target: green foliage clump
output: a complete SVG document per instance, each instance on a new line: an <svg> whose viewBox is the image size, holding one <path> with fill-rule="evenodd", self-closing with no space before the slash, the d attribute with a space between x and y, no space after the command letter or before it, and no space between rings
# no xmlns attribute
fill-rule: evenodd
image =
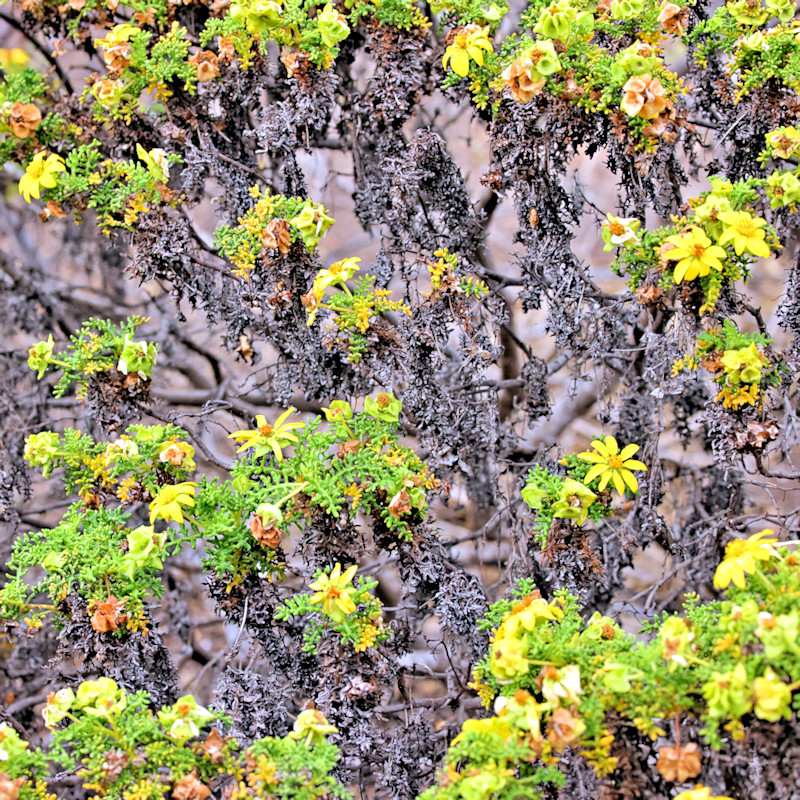
<svg viewBox="0 0 800 800"><path fill-rule="evenodd" d="M125 375L137 375L142 379L150 378L158 353L158 345L144 341L135 341L133 337L137 328L148 320L140 317L130 317L123 325L117 326L107 320L90 319L83 323L78 332L70 336L70 345L63 352L56 352L52 335L45 341L37 343L29 351L28 365L37 372L40 380L50 366L60 369L62 375L52 391L56 397L62 397L74 383L78 382L78 397L85 396L89 380L98 373L106 373L115 370Z"/></svg>
<svg viewBox="0 0 800 800"><path fill-rule="evenodd" d="M282 568L276 548L280 538L294 526L302 528L323 516L337 521L343 513L353 519L363 512L402 540L412 538L409 522L425 517L428 493L437 490L439 483L416 453L398 442L399 401L385 393L376 400L367 397L364 411L354 413L348 404L337 400L325 412L329 424L326 430L320 430L324 420L320 416L294 428L292 434L282 434L285 424L269 425L263 417L257 418L258 428L231 435L243 444L239 451L253 448L256 455L241 459L230 469L231 479L224 481L202 479L191 524L201 530L209 551L205 567L238 583L250 571L281 574ZM293 454L282 454L283 440L292 444ZM282 456L277 459L273 442Z"/></svg>

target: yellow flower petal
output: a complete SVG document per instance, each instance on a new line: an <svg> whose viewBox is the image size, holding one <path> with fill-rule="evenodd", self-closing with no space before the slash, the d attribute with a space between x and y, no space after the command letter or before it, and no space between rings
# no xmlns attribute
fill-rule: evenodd
<svg viewBox="0 0 800 800"><path fill-rule="evenodd" d="M638 481L634 475L629 471L624 469L620 471L620 474L625 483L630 489L634 493L638 491Z"/></svg>
<svg viewBox="0 0 800 800"><path fill-rule="evenodd" d="M629 444L624 447L620 453L620 458L624 461L628 459L636 453L640 448L640 446L635 444Z"/></svg>
<svg viewBox="0 0 800 800"><path fill-rule="evenodd" d="M640 461L632 459L629 459L623 462L623 468L629 470L640 470L647 471L646 465Z"/></svg>

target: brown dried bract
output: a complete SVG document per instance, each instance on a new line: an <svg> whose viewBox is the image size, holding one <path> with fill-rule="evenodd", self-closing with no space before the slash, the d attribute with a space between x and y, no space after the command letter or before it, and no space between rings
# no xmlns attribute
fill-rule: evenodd
<svg viewBox="0 0 800 800"><path fill-rule="evenodd" d="M634 293L635 299L642 305L647 306L654 305L660 302L663 293L663 289L657 286L648 286L637 289Z"/></svg>
<svg viewBox="0 0 800 800"><path fill-rule="evenodd" d="M658 78L653 78L649 73L631 77L623 87L624 95L621 104L621 109L630 116L638 116L649 120L657 118L670 104L666 91Z"/></svg>
<svg viewBox="0 0 800 800"><path fill-rule="evenodd" d="M21 776L12 780L8 774L0 772L0 800L18 800L20 790L26 781L25 777Z"/></svg>
<svg viewBox="0 0 800 800"><path fill-rule="evenodd" d="M195 753L204 753L211 763L216 765L224 762L224 746L233 737L222 737L215 727L210 733L203 743L198 744L193 747Z"/></svg>
<svg viewBox="0 0 800 800"><path fill-rule="evenodd" d="M771 441L778 437L779 429L773 419L768 419L763 421L757 420L749 420L744 430L740 430L735 433L735 445L738 450L743 451L761 451Z"/></svg>
<svg viewBox="0 0 800 800"><path fill-rule="evenodd" d="M688 7L682 7L670 2L665 2L661 9L657 19L666 32L678 36L683 35L688 20L689 12Z"/></svg>
<svg viewBox="0 0 800 800"><path fill-rule="evenodd" d="M110 784L117 780L123 769L129 764L129 758L121 749L112 749L105 754L102 766L103 775L106 783Z"/></svg>
<svg viewBox="0 0 800 800"><path fill-rule="evenodd" d="M408 493L404 488L390 501L388 508L391 515L399 519L400 516L410 511L412 507L410 497Z"/></svg>
<svg viewBox="0 0 800 800"><path fill-rule="evenodd" d="M339 444L337 455L339 458L343 458L350 453L356 452L362 446L362 442L358 440L349 440Z"/></svg>
<svg viewBox="0 0 800 800"><path fill-rule="evenodd" d="M560 707L553 712L547 724L547 738L555 751L560 752L571 745L575 744L585 730L585 725L579 717L566 708Z"/></svg>
<svg viewBox="0 0 800 800"><path fill-rule="evenodd" d="M43 222L49 221L50 217L60 218L64 218L67 216L59 204L49 199L45 208L39 214L39 219Z"/></svg>
<svg viewBox="0 0 800 800"><path fill-rule="evenodd" d="M528 59L518 58L509 65L503 72L501 76L514 99L523 104L527 103L540 93L546 79L542 77L532 81L531 71Z"/></svg>

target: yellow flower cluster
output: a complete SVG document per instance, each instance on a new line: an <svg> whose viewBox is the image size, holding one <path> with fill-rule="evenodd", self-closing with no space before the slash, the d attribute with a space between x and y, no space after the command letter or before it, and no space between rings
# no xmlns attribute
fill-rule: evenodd
<svg viewBox="0 0 800 800"><path fill-rule="evenodd" d="M756 384L744 384L737 387L726 387L722 389L714 399L717 402L722 402L724 408L735 410L745 405L750 405L757 407L761 405L762 399L760 387Z"/></svg>
<svg viewBox="0 0 800 800"><path fill-rule="evenodd" d="M490 668L493 675L500 681L511 681L528 671L529 663L526 657L528 648L527 632L532 631L543 621L560 619L564 616L561 609L548 603L541 598L528 596L517 603L493 634L490 652Z"/></svg>
<svg viewBox="0 0 800 800"><path fill-rule="evenodd" d="M766 242L766 220L746 210L734 211L726 197L712 193L695 210L695 219L705 223L703 227L695 224L690 226L681 233L668 237L660 249L660 255L666 261L676 261L672 277L676 284L708 276L712 270L723 273L723 262L729 257L724 245L731 245L737 257L747 254L757 257L768 258L773 248ZM714 244L710 235L717 239Z"/></svg>

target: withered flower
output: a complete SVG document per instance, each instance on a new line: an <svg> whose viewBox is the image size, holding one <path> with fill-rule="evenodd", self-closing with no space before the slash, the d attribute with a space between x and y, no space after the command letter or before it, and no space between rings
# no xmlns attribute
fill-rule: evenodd
<svg viewBox="0 0 800 800"><path fill-rule="evenodd" d="M127 754L120 749L112 749L105 754L102 766L103 776L106 783L110 784L117 780L124 768L128 765L129 761Z"/></svg>
<svg viewBox="0 0 800 800"><path fill-rule="evenodd" d="M362 444L361 440L349 440L339 444L337 455L340 458L344 458L349 454L355 452L361 448Z"/></svg>
<svg viewBox="0 0 800 800"><path fill-rule="evenodd" d="M669 107L670 101L666 95L666 91L658 78L653 78L649 73L631 77L623 87L624 95L621 105L622 110L630 116L639 116L645 119L654 119L660 115L662 111Z"/></svg>
<svg viewBox="0 0 800 800"><path fill-rule="evenodd" d="M198 780L194 771L176 782L172 790L172 796L174 800L203 800L210 796L210 790L205 784Z"/></svg>
<svg viewBox="0 0 800 800"><path fill-rule="evenodd" d="M265 526L263 517L255 513L250 522L250 530L253 536L260 545L272 549L276 549L280 542L280 537L282 532L273 525Z"/></svg>
<svg viewBox="0 0 800 800"><path fill-rule="evenodd" d="M199 83L209 82L220 76L219 63L219 58L213 51L205 50L197 53L189 59L190 63L195 66L198 80Z"/></svg>
<svg viewBox="0 0 800 800"><path fill-rule="evenodd" d="M26 782L25 777L21 776L13 779L6 773L0 772L0 800L18 800L20 789Z"/></svg>
<svg viewBox="0 0 800 800"><path fill-rule="evenodd" d="M115 74L121 72L130 65L131 44L126 41L118 41L111 45L104 48L103 53L105 62L109 69L109 72Z"/></svg>
<svg viewBox="0 0 800 800"><path fill-rule="evenodd" d="M39 217L42 222L48 221L50 217L65 218L66 215L59 203L49 200L45 208L39 213Z"/></svg>
<svg viewBox="0 0 800 800"><path fill-rule="evenodd" d="M539 76L537 80L533 81L530 57L521 57L514 60L502 73L501 77L508 87L513 98L523 104L527 103L540 93L546 79L544 76Z"/></svg>
<svg viewBox="0 0 800 800"><path fill-rule="evenodd" d="M212 764L217 765L224 761L224 746L232 737L222 737L215 727L203 742L194 746L193 749L195 753L203 753L210 760Z"/></svg>
<svg viewBox="0 0 800 800"><path fill-rule="evenodd" d="M109 595L108 600L96 604L91 619L91 625L94 630L100 633L106 633L115 631L127 623L128 617L121 612L126 601L117 599L114 595Z"/></svg>
<svg viewBox="0 0 800 800"><path fill-rule="evenodd" d="M266 247L279 250L284 255L288 253L291 246L290 226L286 220L280 219L273 219L268 224L262 235L262 244Z"/></svg>
<svg viewBox="0 0 800 800"><path fill-rule="evenodd" d="M20 101L16 101L11 107L9 118L9 124L14 135L20 139L24 139L30 136L36 131L40 124L42 119L41 113L37 106L31 103L25 104Z"/></svg>
<svg viewBox="0 0 800 800"><path fill-rule="evenodd" d="M665 2L661 9L657 19L666 32L680 37L684 32L688 18L689 11L687 7L681 7L671 2Z"/></svg>
<svg viewBox="0 0 800 800"><path fill-rule="evenodd" d="M547 728L547 738L555 751L559 752L577 742L586 729L585 724L580 717L568 709L560 706L553 713L548 721Z"/></svg>
<svg viewBox="0 0 800 800"><path fill-rule="evenodd" d="M696 743L690 743L686 745L666 746L660 749L656 767L666 781L682 783L700 774L701 768L701 758L699 748Z"/></svg>
<svg viewBox="0 0 800 800"><path fill-rule="evenodd" d="M398 519L401 515L410 511L412 507L410 497L406 489L402 489L390 502L388 508L391 515Z"/></svg>

